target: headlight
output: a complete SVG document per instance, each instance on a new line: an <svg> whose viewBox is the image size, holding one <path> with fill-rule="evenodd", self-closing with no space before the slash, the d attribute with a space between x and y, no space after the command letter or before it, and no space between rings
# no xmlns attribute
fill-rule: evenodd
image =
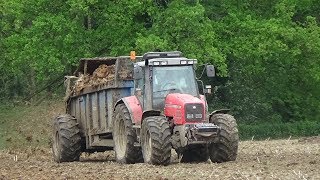
<svg viewBox="0 0 320 180"><path fill-rule="evenodd" d="M180 64L187 64L187 61L186 60L182 60L181 59Z"/></svg>
<svg viewBox="0 0 320 180"><path fill-rule="evenodd" d="M167 65L169 63L166 61L161 61L161 65Z"/></svg>
<svg viewBox="0 0 320 180"><path fill-rule="evenodd" d="M155 62L154 60L153 65L158 66L156 65L160 65L160 62L156 61Z"/></svg>
<svg viewBox="0 0 320 180"><path fill-rule="evenodd" d="M187 119L193 119L193 114L187 114Z"/></svg>
<svg viewBox="0 0 320 180"><path fill-rule="evenodd" d="M202 114L195 114L195 118L198 119L202 118Z"/></svg>

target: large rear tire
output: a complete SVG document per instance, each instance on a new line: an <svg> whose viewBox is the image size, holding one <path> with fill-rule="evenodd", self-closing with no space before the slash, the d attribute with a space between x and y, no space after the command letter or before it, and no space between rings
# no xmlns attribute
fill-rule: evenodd
<svg viewBox="0 0 320 180"><path fill-rule="evenodd" d="M144 162L156 165L167 165L170 163L171 155L171 144L170 140L171 136L171 131L168 123L165 117L159 116L151 116L143 120L142 128L141 133L141 143Z"/></svg>
<svg viewBox="0 0 320 180"><path fill-rule="evenodd" d="M113 139L115 144L114 148L117 162L130 164L138 162L143 162L142 151L141 153L141 148L139 147L134 146L134 144L137 140L137 136L135 131L132 126L132 121L129 112L127 108L124 104L120 104L116 106L115 112L115 116L113 128Z"/></svg>
<svg viewBox="0 0 320 180"><path fill-rule="evenodd" d="M182 157L181 162L186 163L190 163L194 162L195 163L204 162L208 161L209 157L208 146L206 145L199 144L197 145L191 145L187 146L182 155Z"/></svg>
<svg viewBox="0 0 320 180"><path fill-rule="evenodd" d="M52 148L54 159L57 163L66 162L79 161L81 150L81 140L80 133L77 121L74 117L68 114L64 114L66 115L61 115L57 116L54 120L53 141Z"/></svg>
<svg viewBox="0 0 320 180"><path fill-rule="evenodd" d="M221 128L219 139L217 143L213 143L209 145L209 155L212 162L216 162L218 163L230 161L235 161L237 156L238 147L239 139L237 125L236 121L234 117L228 114L215 114L210 118L210 122L215 124Z"/></svg>

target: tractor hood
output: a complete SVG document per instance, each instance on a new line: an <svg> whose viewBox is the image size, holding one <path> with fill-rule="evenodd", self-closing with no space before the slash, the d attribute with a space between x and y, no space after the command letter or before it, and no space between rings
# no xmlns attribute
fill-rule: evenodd
<svg viewBox="0 0 320 180"><path fill-rule="evenodd" d="M198 98L188 94L174 93L170 94L169 93L166 97L165 103L167 103L164 105L171 104L169 105L173 104L177 105L179 104L196 103L202 103L202 101Z"/></svg>
<svg viewBox="0 0 320 180"><path fill-rule="evenodd" d="M164 114L168 117L172 117L174 121L175 124L179 125L187 123L196 123L203 122L205 119L205 102L202 100L198 98L188 94L172 93L174 94L169 94L166 96L165 103Z"/></svg>

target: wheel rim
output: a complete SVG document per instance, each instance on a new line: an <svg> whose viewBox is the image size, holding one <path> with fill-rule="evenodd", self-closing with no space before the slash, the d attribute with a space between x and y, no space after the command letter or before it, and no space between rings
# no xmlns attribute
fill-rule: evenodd
<svg viewBox="0 0 320 180"><path fill-rule="evenodd" d="M60 154L59 152L60 150L59 137L59 133L57 130L54 137L53 150L53 152L56 157L59 161L60 158Z"/></svg>
<svg viewBox="0 0 320 180"><path fill-rule="evenodd" d="M145 162L150 162L151 156L152 146L152 142L151 137L149 131L147 131L144 138L144 144L143 149Z"/></svg>
<svg viewBox="0 0 320 180"><path fill-rule="evenodd" d="M117 122L118 126L118 127L115 128L119 130L118 131L116 139L116 143L117 149L116 154L117 152L117 157L120 159L124 157L125 156L125 152L127 147L126 139L127 140L125 128L124 122L125 121L121 120Z"/></svg>

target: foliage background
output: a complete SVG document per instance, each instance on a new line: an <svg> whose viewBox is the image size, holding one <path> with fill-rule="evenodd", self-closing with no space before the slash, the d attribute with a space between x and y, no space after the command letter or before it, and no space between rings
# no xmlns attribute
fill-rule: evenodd
<svg viewBox="0 0 320 180"><path fill-rule="evenodd" d="M215 86L215 94L208 97L211 109L223 107L231 108L238 121L249 126L260 123L262 128L275 123L286 123L310 125L319 124L320 110L320 36L319 19L320 15L320 0L232 0L228 1L216 0L121 0L114 1L88 0L31 0L27 1L8 0L0 2L0 102L28 100L35 94L44 89L46 92L45 96L57 93L64 75L72 73L79 59L83 57L124 55L135 49L140 54L148 51L163 50L180 50L188 57L198 59L200 63L212 63L217 67L218 77L213 80L205 80Z"/></svg>

